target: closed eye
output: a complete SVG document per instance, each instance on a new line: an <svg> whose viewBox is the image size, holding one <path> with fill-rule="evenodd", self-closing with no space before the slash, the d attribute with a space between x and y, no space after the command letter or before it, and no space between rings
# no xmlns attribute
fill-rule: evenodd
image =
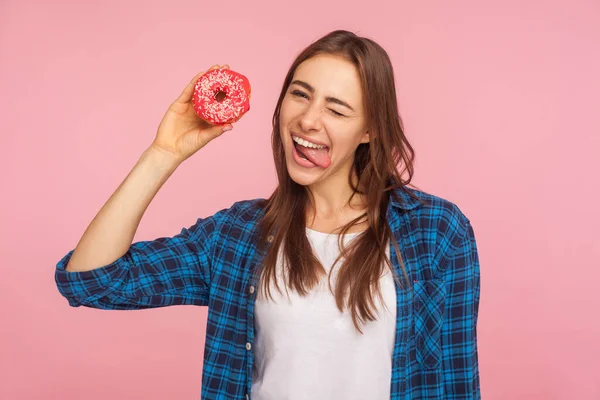
<svg viewBox="0 0 600 400"><path fill-rule="evenodd" d="M308 99L308 95L305 93L299 90L294 90L290 93L295 96L298 97ZM345 117L345 115L336 111L332 109L327 109L330 111L336 116L341 117Z"/></svg>

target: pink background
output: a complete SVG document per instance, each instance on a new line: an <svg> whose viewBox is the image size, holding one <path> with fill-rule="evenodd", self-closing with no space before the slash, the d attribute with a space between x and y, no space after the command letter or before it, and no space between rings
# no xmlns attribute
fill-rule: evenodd
<svg viewBox="0 0 600 400"><path fill-rule="evenodd" d="M151 205L140 226L136 241L172 234L239 199L267 196L276 184L269 144L271 115L285 74L295 55L311 41L336 28L346 28L374 38L388 50L395 67L400 108L408 136L417 149L416 183L420 188L455 202L473 222L480 251L482 286L479 332L482 390L484 399L600 399L600 302L599 167L600 5L597 1L452 1L404 2L370 1L366 10L349 1L306 0L295 3L192 1L31 1L3 0L0 6L1 205L0 242L2 274L0 281L0 399L199 399L206 309L195 307L176 307L130 312L70 308L54 286L54 266L75 245L88 224L153 139L162 114L196 72L222 62L247 75L253 86L252 110L235 128L191 158L175 173Z"/></svg>

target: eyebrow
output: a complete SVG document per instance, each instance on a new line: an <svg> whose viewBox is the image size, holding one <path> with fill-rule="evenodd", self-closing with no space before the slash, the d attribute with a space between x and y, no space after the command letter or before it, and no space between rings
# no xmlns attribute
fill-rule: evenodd
<svg viewBox="0 0 600 400"><path fill-rule="evenodd" d="M347 108L354 112L356 111L346 102L337 98L333 97L327 97L324 99L328 102L338 104ZM311 94L315 92L315 90L311 85L306 82L299 80L294 80L291 84L291 85L295 84L301 86L310 92Z"/></svg>

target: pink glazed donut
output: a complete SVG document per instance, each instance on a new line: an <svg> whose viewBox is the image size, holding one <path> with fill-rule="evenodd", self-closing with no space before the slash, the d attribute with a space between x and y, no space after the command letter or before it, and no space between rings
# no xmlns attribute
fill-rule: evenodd
<svg viewBox="0 0 600 400"><path fill-rule="evenodd" d="M251 90L249 80L243 75L228 69L215 69L209 71L201 76L196 82L193 95L193 106L197 115L208 122L214 125L221 125L235 122L241 118L250 108L249 98Z"/></svg>

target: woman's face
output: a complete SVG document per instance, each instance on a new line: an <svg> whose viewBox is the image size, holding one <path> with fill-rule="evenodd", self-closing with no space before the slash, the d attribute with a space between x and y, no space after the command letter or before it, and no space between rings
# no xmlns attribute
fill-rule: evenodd
<svg viewBox="0 0 600 400"><path fill-rule="evenodd" d="M370 141L366 131L362 91L358 72L353 64L338 56L326 55L319 55L305 61L298 67L282 102L280 116L280 131L285 153L287 169L291 177L296 183L307 186L322 182L334 176L347 180L358 144Z"/></svg>

